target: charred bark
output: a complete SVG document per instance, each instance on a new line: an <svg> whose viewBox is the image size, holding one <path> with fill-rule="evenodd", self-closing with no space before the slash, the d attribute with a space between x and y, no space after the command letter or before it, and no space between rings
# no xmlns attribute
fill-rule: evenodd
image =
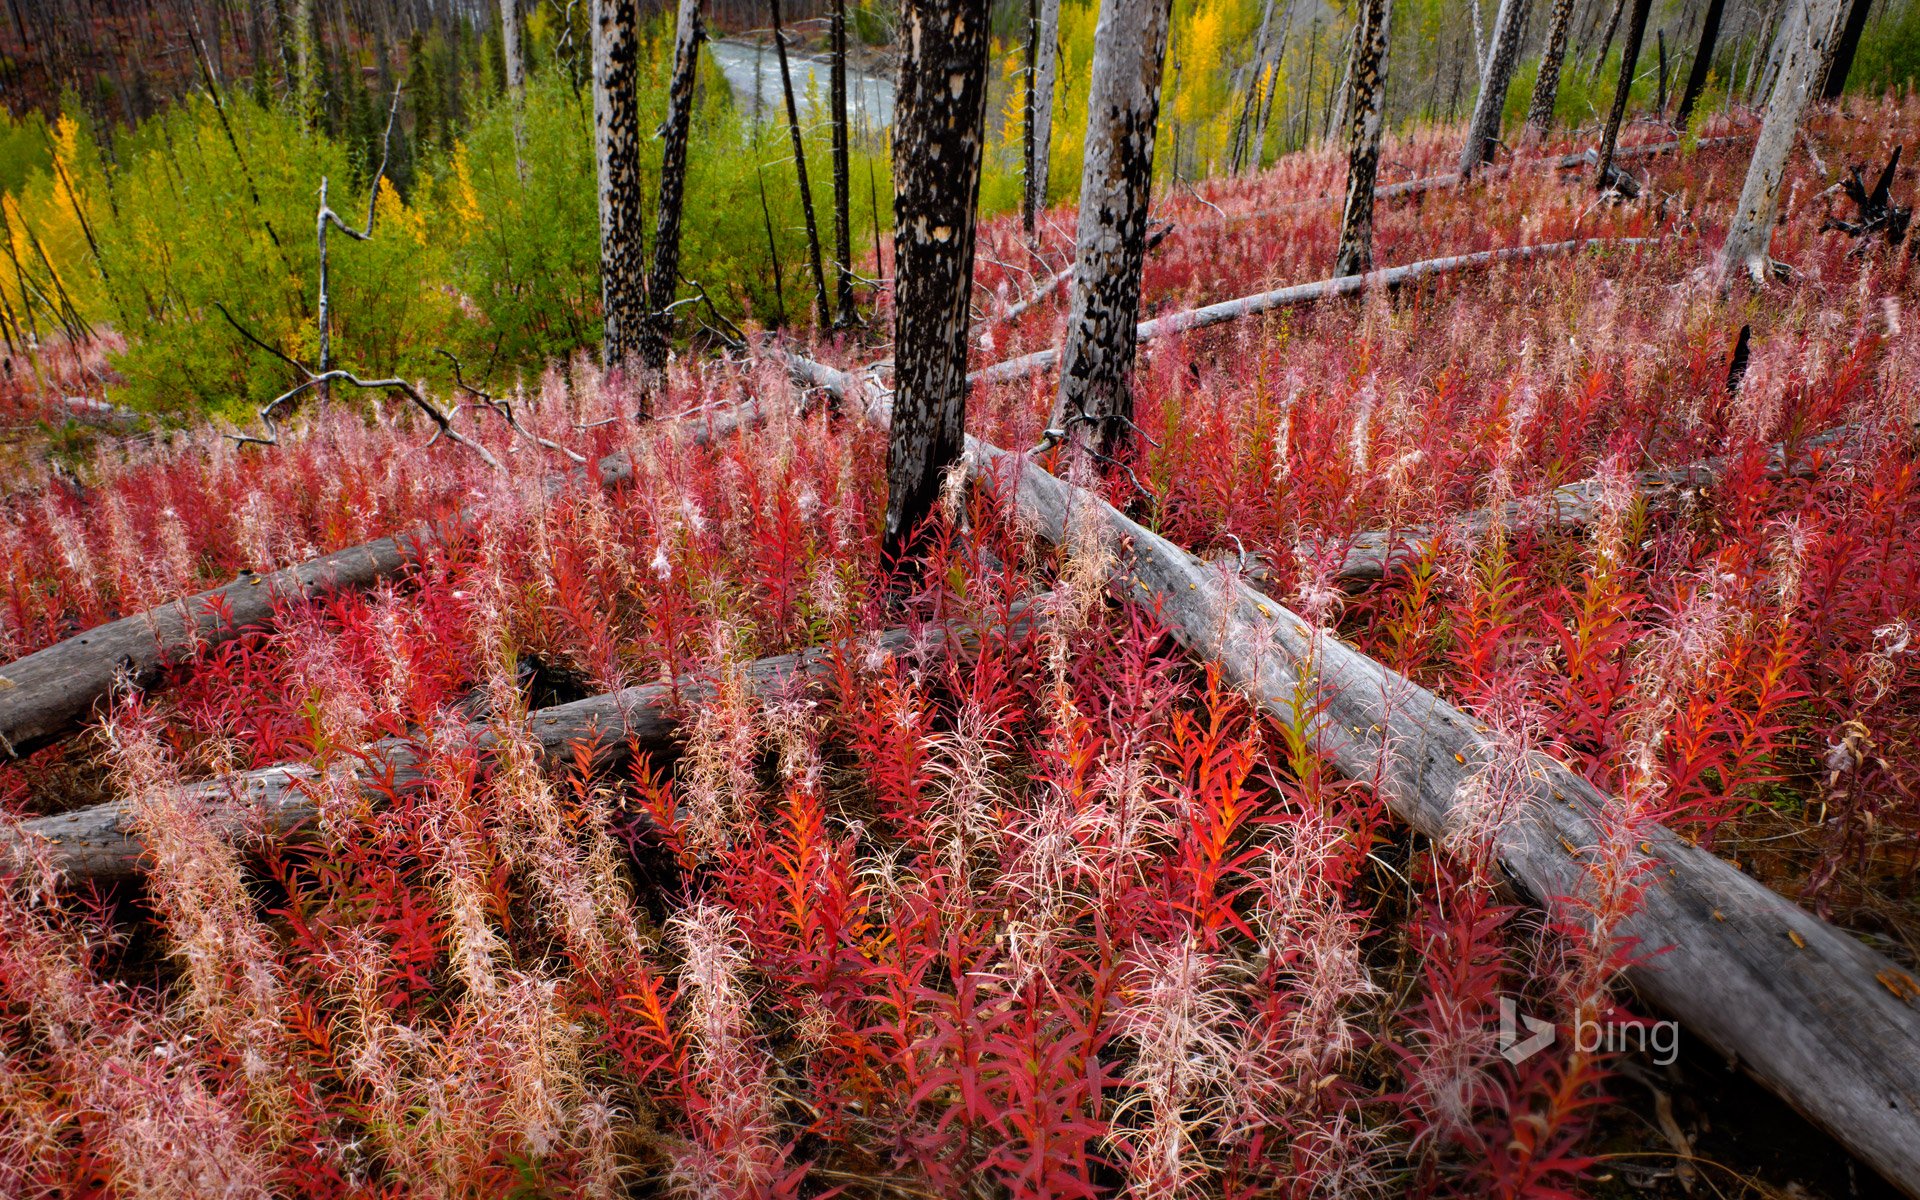
<svg viewBox="0 0 1920 1200"><path fill-rule="evenodd" d="M641 329L648 311L643 261L643 201L639 163L639 121L637 97L637 40L635 0L591 0L593 90L599 206L604 335L603 360L609 370L620 370L636 357Z"/></svg>
<svg viewBox="0 0 1920 1200"><path fill-rule="evenodd" d="M1725 7L1726 0L1710 0L1702 24L1699 43L1685 82L1674 122L1676 128L1685 129L1709 77Z"/></svg>
<svg viewBox="0 0 1920 1200"><path fill-rule="evenodd" d="M1131 382L1161 86L1171 9L1171 0L1104 0L1096 28L1071 301L1061 375L1051 425L1100 456L1112 455L1132 427L1133 402Z"/></svg>
<svg viewBox="0 0 1920 1200"><path fill-rule="evenodd" d="M834 194L834 228L836 271L836 301L834 328L841 329L851 328L858 321L854 300L850 219L850 153L847 108L847 53L845 0L832 0L829 31L830 51L830 114L832 170Z"/></svg>
<svg viewBox="0 0 1920 1200"><path fill-rule="evenodd" d="M932 510L946 474L962 455L966 404L969 310L984 129L989 15L986 0L904 0L901 13L903 55L895 110L895 418L890 428L885 552L890 563L904 563L923 522Z"/></svg>
<svg viewBox="0 0 1920 1200"><path fill-rule="evenodd" d="M649 306L636 340L641 379L639 416L648 417L653 394L663 392L672 320L671 307L679 281L679 251L689 138L700 43L704 35L698 0L679 0L673 66L669 84L667 115L660 128L663 144L662 161L650 271L644 292Z"/></svg>
<svg viewBox="0 0 1920 1200"><path fill-rule="evenodd" d="M1650 9L1651 0L1632 0L1632 9L1614 98L1599 149L1595 181L1596 188L1603 191L1614 185L1614 157L1620 128L1628 102Z"/></svg>
<svg viewBox="0 0 1920 1200"><path fill-rule="evenodd" d="M1772 229L1778 213L1779 189L1806 104L1820 81L1818 72L1823 68L1839 22L1840 0L1797 0L1780 34L1779 65L1731 229L1718 262L1719 284L1724 290L1742 273L1761 283L1773 271L1769 252Z"/></svg>
<svg viewBox="0 0 1920 1200"><path fill-rule="evenodd" d="M1540 66L1530 104L1526 125L1543 138L1552 128L1574 4L1573 0L1554 0ZM1712 0L1723 4L1725 0Z"/></svg>
<svg viewBox="0 0 1920 1200"><path fill-rule="evenodd" d="M1851 0L1845 24L1836 42L1825 77L1821 95L1824 100L1837 100L1843 92L1871 7L1871 0Z"/></svg>
<svg viewBox="0 0 1920 1200"><path fill-rule="evenodd" d="M1025 233L1031 238L1035 233L1038 213L1046 208L1049 179L1051 134L1058 55L1058 27L1060 0L1029 0L1028 86L1024 104L1022 221Z"/></svg>
<svg viewBox="0 0 1920 1200"><path fill-rule="evenodd" d="M1385 86L1389 49L1390 0L1362 0L1355 24L1353 86L1349 123L1349 171L1342 225L1334 270L1334 276L1361 275L1372 269L1373 215L1384 109Z"/></svg>
<svg viewBox="0 0 1920 1200"><path fill-rule="evenodd" d="M1527 20L1530 0L1502 0L1496 19L1492 46L1489 52L1460 162L1460 175L1465 182L1478 166L1491 160L1500 143L1501 121L1512 76L1518 62L1520 45Z"/></svg>
<svg viewBox="0 0 1920 1200"><path fill-rule="evenodd" d="M815 285L816 313L819 326L824 330L830 323L829 303L816 213L813 202L802 133L791 76L779 0L769 0L772 28L782 87L813 278Z"/></svg>

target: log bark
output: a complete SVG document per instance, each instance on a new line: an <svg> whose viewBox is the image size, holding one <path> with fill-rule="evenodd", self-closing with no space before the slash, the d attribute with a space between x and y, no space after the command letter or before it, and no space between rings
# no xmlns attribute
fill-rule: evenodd
<svg viewBox="0 0 1920 1200"><path fill-rule="evenodd" d="M1651 0L1632 0L1632 9L1614 98L1600 144L1596 169L1595 185L1598 190L1606 190L1610 185L1619 130L1628 102L1650 10Z"/></svg>
<svg viewBox="0 0 1920 1200"><path fill-rule="evenodd" d="M1778 212L1779 193L1787 162L1808 100L1815 90L1838 24L1841 0L1796 0L1779 38L1780 64L1731 227L1718 263L1718 280L1724 291L1743 273L1759 284L1771 273L1770 240Z"/></svg>
<svg viewBox="0 0 1920 1200"><path fill-rule="evenodd" d="M1725 7L1726 0L1710 0L1703 20L1699 42L1684 85L1674 124L1676 128L1685 129L1709 77Z"/></svg>
<svg viewBox="0 0 1920 1200"><path fill-rule="evenodd" d="M1492 829L1493 849L1509 882L1560 923L1590 929L1596 876L1626 837L1631 868L1644 884L1635 907L1609 930L1636 957L1625 978L1643 999L1741 1067L1909 1195L1920 1194L1920 1012L1906 1001L1920 986L1892 961L1656 823L1621 830L1617 803L1559 761L1536 754L1513 783L1523 793ZM1471 716L1301 619L1239 579L1130 520L1093 494L1056 479L1027 458L969 437L966 458L969 475L1009 490L1023 522L1046 540L1064 544L1071 529L1088 525L1115 557L1109 586L1118 597L1150 608L1190 653L1213 663L1262 710L1290 726L1311 712L1308 731L1318 754L1342 775L1372 785L1396 817L1435 841L1458 836L1477 818L1456 810L1478 775L1503 759L1504 745ZM815 379L859 403L876 424L888 420L886 399L843 373L820 367Z"/></svg>
<svg viewBox="0 0 1920 1200"><path fill-rule="evenodd" d="M242 576L234 582L140 612L86 631L0 667L0 752L17 758L58 741L80 729L123 678L136 687L150 685L169 665L252 632L271 628L278 607L342 591L365 588L402 574L443 541L441 527L426 524L404 535L378 539L268 574ZM752 400L743 406L682 421L695 444L717 439L759 418L761 406ZM624 451L602 458L593 473L603 487L613 487L633 479L633 457ZM588 472L578 470L551 476L546 485L553 494L587 480ZM474 510L463 509L445 524L456 530L472 527L479 518Z"/></svg>
<svg viewBox="0 0 1920 1200"><path fill-rule="evenodd" d="M769 0L773 37L780 74L798 186L815 290L817 322L822 330L830 324L828 293L824 273L820 241L795 93L793 89L779 0Z"/></svg>
<svg viewBox="0 0 1920 1200"><path fill-rule="evenodd" d="M989 15L986 0L904 0L901 13L903 55L895 112L895 340L898 419L890 427L885 545L889 562L903 562L964 444L969 317L985 116Z"/></svg>
<svg viewBox="0 0 1920 1200"><path fill-rule="evenodd" d="M1545 137L1552 128L1574 4L1573 0L1554 0L1545 45L1530 104L1527 124L1538 136ZM1725 0L1713 0L1721 4Z"/></svg>
<svg viewBox="0 0 1920 1200"><path fill-rule="evenodd" d="M642 253L644 208L639 163L639 121L637 97L637 36L634 0L591 0L592 70L600 233L604 336L603 363L611 370L620 370L637 357L640 331L648 311Z"/></svg>
<svg viewBox="0 0 1920 1200"><path fill-rule="evenodd" d="M662 160L650 273L646 283L647 311L638 334L636 348L641 381L638 397L640 418L650 416L652 396L663 393L672 321L671 308L679 284L679 253L689 139L700 43L704 35L698 0L679 0L673 65L669 83L667 114L660 130L663 143Z"/></svg>
<svg viewBox="0 0 1920 1200"><path fill-rule="evenodd" d="M1832 101L1839 99L1843 92L1866 23L1870 14L1871 0L1851 0L1844 26L1836 42L1825 76L1821 94L1824 100Z"/></svg>
<svg viewBox="0 0 1920 1200"><path fill-rule="evenodd" d="M639 754L672 755L681 716L714 695L711 678L687 675L670 685L654 683L534 711L526 715L526 729L549 765L572 765L576 746L587 746L595 770L615 770ZM231 837L257 836L275 842L292 835L316 816L318 790L324 781L320 771L309 764L282 764L187 785L188 800L201 802L217 828ZM53 865L71 880L108 880L138 875L144 849L131 830L129 804L116 800L61 814L27 819L18 826L27 839L42 841ZM754 661L741 670L749 693L772 700L831 677L835 647L820 647ZM339 767L359 787L376 796L380 790L401 791L423 783L416 744L406 739L387 737L367 748L359 762ZM882 653L900 653L916 646L916 634L900 628L882 633L876 641ZM468 727L471 738L483 752L498 743L497 731L481 721ZM924 630L930 646L953 634L936 624Z"/></svg>
<svg viewBox="0 0 1920 1200"><path fill-rule="evenodd" d="M1389 49L1390 0L1362 0L1355 23L1353 84L1349 123L1349 170L1341 230L1333 275L1338 276L1361 275L1372 269L1373 213L1384 110L1385 88Z"/></svg>
<svg viewBox="0 0 1920 1200"><path fill-rule="evenodd" d="M1571 252L1585 246L1633 246L1647 243L1649 239L1628 238L1605 240L1575 240L1487 251L1423 261L1361 275L1333 278L1292 286L1172 314L1139 323L1135 328L1136 342L1211 326L1279 308L1358 294L1373 287L1395 287L1424 278L1511 261ZM972 382L991 383L1028 377L1053 367L1061 355L1048 348L985 368L969 377Z"/></svg>
<svg viewBox="0 0 1920 1200"><path fill-rule="evenodd" d="M1022 221L1024 231L1031 239L1035 234L1038 213L1046 208L1050 169L1050 148L1058 59L1058 31L1060 0L1029 0L1028 88L1024 103Z"/></svg>
<svg viewBox="0 0 1920 1200"><path fill-rule="evenodd" d="M1470 179L1474 170L1483 163L1490 161L1500 141L1501 122L1511 78L1518 61L1520 46L1531 0L1502 0L1496 19L1492 46L1488 54L1479 92L1460 159L1460 175L1463 180Z"/></svg>
<svg viewBox="0 0 1920 1200"><path fill-rule="evenodd" d="M1096 28L1070 312L1061 372L1051 425L1066 430L1075 446L1089 446L1100 456L1112 455L1133 425L1131 379L1162 79L1172 0L1103 0Z"/></svg>

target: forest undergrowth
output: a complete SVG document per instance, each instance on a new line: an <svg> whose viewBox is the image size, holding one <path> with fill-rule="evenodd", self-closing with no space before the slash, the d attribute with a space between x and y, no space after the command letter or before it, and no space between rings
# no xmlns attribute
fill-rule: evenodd
<svg viewBox="0 0 1920 1200"><path fill-rule="evenodd" d="M1184 655L1148 611L1111 602L1097 546L1038 544L993 487L954 488L931 533L924 590L896 604L878 562L885 435L802 395L770 358L675 363L663 414L760 399L769 419L706 447L687 440L692 421L635 426L625 391L584 362L554 366L520 404L527 427L588 457L631 450L630 484L546 488L570 464L472 408L460 427L506 464L498 473L393 402L309 410L279 447L240 447L213 425L136 443L105 436L20 470L0 510L0 657L217 583L423 524L445 532L401 582L285 607L275 628L175 664L162 686L118 698L81 737L0 768L7 823L117 797L149 852L138 884L69 887L29 850L13 856L0 900L0 1193L24 1195L612 1195L663 1187L705 1196L1587 1195L1610 1185L1607 1105L1646 1068L1564 1042L1512 1066L1496 1042L1502 997L1555 1020L1651 1021L1612 986L1622 965L1658 950L1605 943L1512 903L1484 841L1412 839L1367 785L1335 778L1297 719L1273 722ZM1920 818L1920 558L1914 257L1824 233L1826 171L1883 159L1920 124L1908 99L1811 121L1772 245L1798 277L1729 307L1703 278L1745 168L1740 144L1639 161L1646 197L1615 207L1532 153L1474 183L1381 203L1375 255L1382 264L1568 238L1651 237L1244 321L1144 348L1137 379L1142 444L1108 498L1485 721L1516 756L1542 749L1911 967L1920 957L1914 882ZM1143 281L1149 316L1325 275L1342 164L1330 152L1290 156L1263 176L1173 194ZM633 685L701 679L713 698L685 708L679 753L612 770L543 762L523 719L530 709ZM982 229L977 365L1056 344L1064 298L994 321L1067 261L1068 216L1052 213L1037 250L1006 220ZM295 760L319 767L313 825L293 841L226 837L185 783ZM1046 376L976 389L971 428L1005 447L1039 442L1054 389ZM1419 553L1370 583L1336 577L1349 539L1366 530L1438 530ZM823 646L828 681L761 696L745 682L752 660ZM1438 133L1388 145L1389 182L1445 172L1451 144ZM1714 483L1649 502L1633 473L1725 457ZM1554 486L1601 479L1594 519L1576 528L1546 519ZM425 779L403 788L367 763L382 737L414 742ZM14 378L5 419L48 422L57 385ZM886 347L846 338L807 350L842 365L884 358ZM1728 360L1742 324L1753 350L1735 389ZM1446 522L1481 508L1504 514L1485 529Z"/></svg>

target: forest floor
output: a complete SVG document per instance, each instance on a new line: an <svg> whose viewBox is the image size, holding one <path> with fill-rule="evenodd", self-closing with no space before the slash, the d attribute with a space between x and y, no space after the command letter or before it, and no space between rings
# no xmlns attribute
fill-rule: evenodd
<svg viewBox="0 0 1920 1200"><path fill-rule="evenodd" d="M111 376L99 347L13 366L0 393L0 661L223 582L424 525L442 534L402 579L283 605L272 628L173 662L160 684L106 704L84 732L0 768L7 824L120 800L146 855L134 880L62 885L34 853L15 854L0 883L0 1194L622 1194L671 1184L718 1195L1168 1194L1854 1197L1894 1193L1683 1030L1674 1054L1555 1044L1515 1065L1498 1053L1502 1000L1561 1024L1657 1031L1615 981L1636 948L1549 923L1507 889L1481 829L1432 842L1397 825L1369 781L1339 778L1297 720L1270 719L1182 652L1151 611L1110 597L1099 547L1040 543L994 486L955 487L933 532L922 589L900 603L878 565L886 436L796 385L772 354L675 363L661 411L704 418L637 425L629 396L582 359L521 382L526 425L591 459L627 450L636 468L619 486L546 486L572 464L469 408L461 427L505 464L497 473L390 401L307 410L279 447L239 446L214 426L130 436L69 405ZM1144 345L1137 376L1141 444L1100 486L1116 506L1482 720L1512 755L1553 754L1638 820L1665 823L1899 963L1920 970L1920 448L1915 256L1821 228L1847 211L1837 173L1920 138L1920 107L1855 101L1815 116L1790 165L1773 250L1795 279L1722 300L1705 281L1746 168L1740 140L1635 161L1642 198L1604 204L1551 144L1457 186L1381 201L1378 264L1589 237L1588 248L1246 319ZM1147 260L1144 318L1324 277L1334 255L1342 158L1316 150L1252 178L1184 186L1155 211L1175 227ZM1065 294L1000 318L1070 260L1071 212L1052 212L1031 247L1011 219L981 229L974 362L984 366L1059 343ZM543 752L526 713L642 684L663 684L677 742L621 760ZM200 784L279 764L306 764L313 819L297 835L227 834ZM1038 444L1053 391L1046 373L975 388L968 428L1003 447ZM1447 129L1389 143L1383 184L1446 173L1458 145ZM1422 531L1417 551L1373 581L1340 577L1347 550L1369 531ZM838 367L886 358L884 309L862 334L787 345ZM1633 474L1724 459L1711 484L1648 497ZM817 647L825 659L812 681L760 687L756 661ZM1596 478L1598 503L1578 526L1550 519L1553 488ZM765 418L701 445L688 432L747 397ZM1729 387L1741 327L1752 349Z"/></svg>

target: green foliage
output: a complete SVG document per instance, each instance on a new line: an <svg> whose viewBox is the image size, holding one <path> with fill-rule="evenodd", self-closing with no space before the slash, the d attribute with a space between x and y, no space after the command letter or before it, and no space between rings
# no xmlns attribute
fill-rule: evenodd
<svg viewBox="0 0 1920 1200"><path fill-rule="evenodd" d="M1889 89L1912 88L1920 79L1920 4L1907 0L1895 7L1880 6L1864 31L1847 84L1848 91L1876 95Z"/></svg>
<svg viewBox="0 0 1920 1200"><path fill-rule="evenodd" d="M96 220L107 313L126 337L127 347L116 363L125 381L119 399L136 408L175 415L196 409L238 414L287 388L296 378L283 362L244 340L219 312L222 305L253 335L289 356L314 364L318 252L314 232L319 182L329 180L329 201L352 226L365 223L367 198L345 145L302 130L290 114L235 93L225 103L240 156L229 142L211 102L196 96L156 117L122 148L118 168L105 172L95 155L82 155L82 192ZM405 207L390 187L383 191L375 237L363 243L331 233L332 362L362 371L422 373L452 320L453 302L437 284L443 273L420 212Z"/></svg>

